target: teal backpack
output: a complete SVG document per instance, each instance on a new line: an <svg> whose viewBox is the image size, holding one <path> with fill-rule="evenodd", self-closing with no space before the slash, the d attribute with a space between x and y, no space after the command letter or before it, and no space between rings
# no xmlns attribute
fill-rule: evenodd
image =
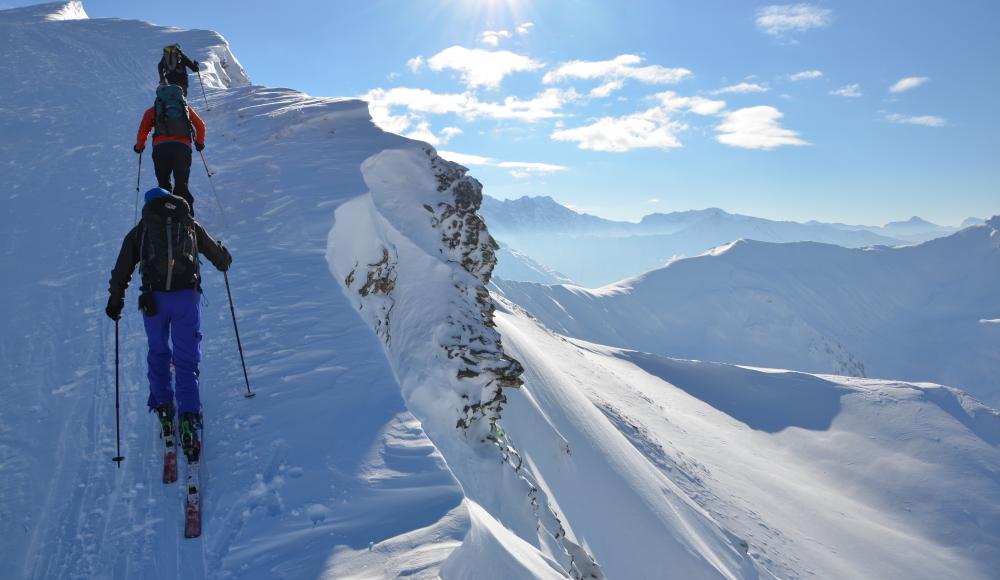
<svg viewBox="0 0 1000 580"><path fill-rule="evenodd" d="M155 112L155 137L171 136L172 137L181 136L191 138L191 127L186 100L181 87L177 85L161 85L156 89Z"/></svg>

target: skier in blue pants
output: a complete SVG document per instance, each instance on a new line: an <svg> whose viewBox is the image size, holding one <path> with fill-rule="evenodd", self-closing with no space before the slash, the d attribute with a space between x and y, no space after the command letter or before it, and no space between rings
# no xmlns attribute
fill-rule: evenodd
<svg viewBox="0 0 1000 580"><path fill-rule="evenodd" d="M199 254L205 255L219 271L227 271L233 260L227 249L210 236L201 225L192 218L190 207L185 200L161 188L146 191L141 221L126 236L111 276L106 314L113 320L120 320L126 289L138 263L142 280L139 308L144 314L144 324L148 342L148 376L150 392L147 405L159 416L165 436L171 434L175 412L179 413L182 448L190 461L197 461L201 450L197 432L200 426L199 365L201 358L201 284ZM171 362L174 366L176 391L172 388Z"/></svg>

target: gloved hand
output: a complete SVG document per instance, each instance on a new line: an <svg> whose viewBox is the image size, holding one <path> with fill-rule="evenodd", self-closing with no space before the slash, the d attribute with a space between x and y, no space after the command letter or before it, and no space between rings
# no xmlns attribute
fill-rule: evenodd
<svg viewBox="0 0 1000 580"><path fill-rule="evenodd" d="M134 152L138 154L140 154L144 151L144 147L140 147L139 145L134 145L133 148Z"/></svg>
<svg viewBox="0 0 1000 580"><path fill-rule="evenodd" d="M140 294L138 302L139 310L143 312L146 316L151 317L156 316L156 305L154 295L151 293L148 292Z"/></svg>
<svg viewBox="0 0 1000 580"><path fill-rule="evenodd" d="M198 152L200 152L205 148L205 144L200 142L195 142L195 147Z"/></svg>
<svg viewBox="0 0 1000 580"><path fill-rule="evenodd" d="M196 69L196 70L200 68L200 64L198 61L194 60L193 59L192 64Z"/></svg>
<svg viewBox="0 0 1000 580"><path fill-rule="evenodd" d="M121 312L124 307L124 299L110 295L105 311L107 316L111 319L116 321L121 319Z"/></svg>

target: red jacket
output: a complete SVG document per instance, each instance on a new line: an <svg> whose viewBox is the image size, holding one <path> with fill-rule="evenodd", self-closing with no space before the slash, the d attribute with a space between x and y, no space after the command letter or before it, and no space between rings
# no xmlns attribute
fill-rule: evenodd
<svg viewBox="0 0 1000 580"><path fill-rule="evenodd" d="M136 147L140 149L144 149L147 138L155 123L155 107L150 107L144 114L137 134ZM195 142L204 143L206 128L204 122L192 107L188 106L189 116L191 124L195 131ZM176 141L191 145L191 139L186 136L155 136L153 140L154 145L167 141Z"/></svg>

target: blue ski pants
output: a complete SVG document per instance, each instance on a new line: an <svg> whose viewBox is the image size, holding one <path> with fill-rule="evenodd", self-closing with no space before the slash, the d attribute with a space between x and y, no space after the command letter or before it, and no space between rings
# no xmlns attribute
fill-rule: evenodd
<svg viewBox="0 0 1000 580"><path fill-rule="evenodd" d="M195 290L178 290L168 292L154 291L156 316L143 316L148 342L148 376L150 391L148 404L151 409L176 400L177 413L193 412L198 414L201 409L199 391L199 365L201 358L201 335L200 328L201 318L200 293ZM176 374L176 391L172 388L171 361Z"/></svg>

